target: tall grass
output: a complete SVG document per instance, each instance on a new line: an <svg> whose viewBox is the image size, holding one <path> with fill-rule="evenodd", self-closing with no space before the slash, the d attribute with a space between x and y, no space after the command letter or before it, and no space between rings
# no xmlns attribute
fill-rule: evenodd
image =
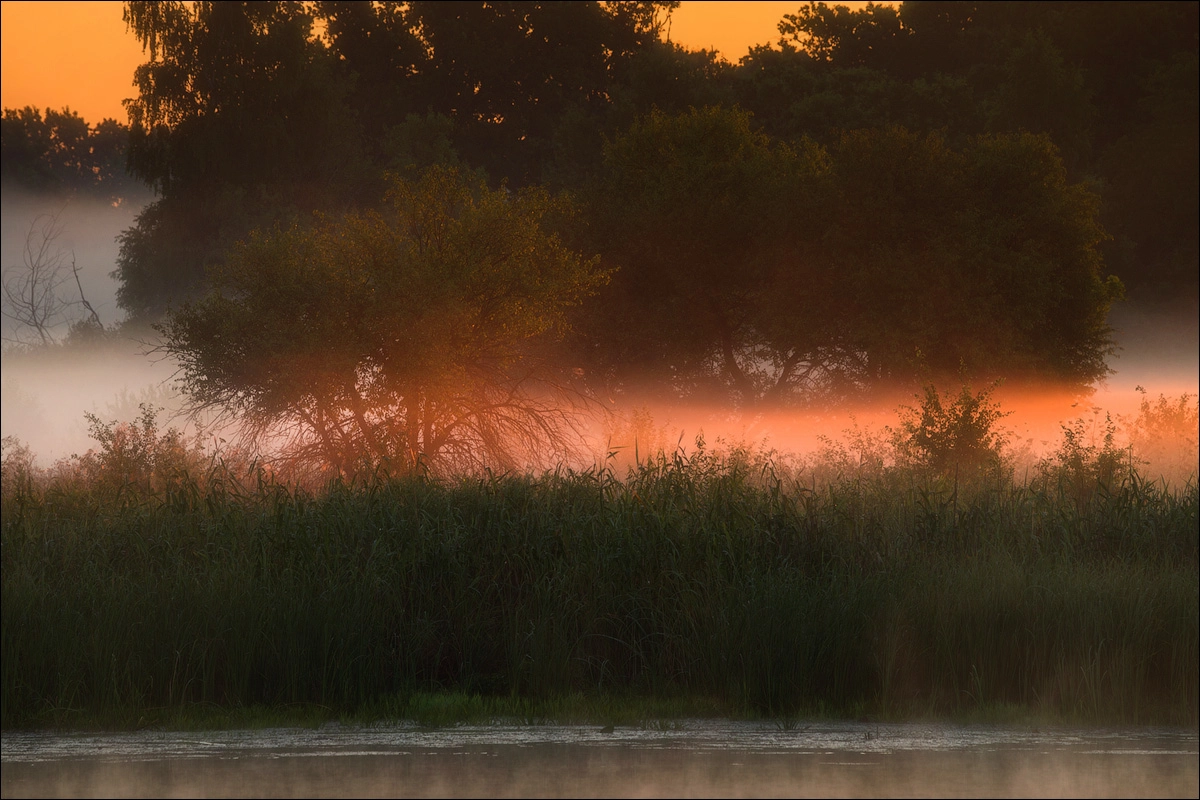
<svg viewBox="0 0 1200 800"><path fill-rule="evenodd" d="M1087 491L1051 472L1025 485L993 472L971 479L909 467L814 480L812 471L789 472L749 453L701 451L646 460L624 477L605 469L438 480L370 477L310 491L275 482L261 470L210 469L142 483L87 480L34 481L7 474L3 496L0 715L5 727L68 721L79 716L213 704L223 707L319 705L338 712L395 707L431 691L548 702L566 695L711 698L723 707L760 714L965 714L1004 706L1078 720L1196 724L1200 653L1197 485L1169 488L1129 472L1118 480L1094 481Z"/></svg>

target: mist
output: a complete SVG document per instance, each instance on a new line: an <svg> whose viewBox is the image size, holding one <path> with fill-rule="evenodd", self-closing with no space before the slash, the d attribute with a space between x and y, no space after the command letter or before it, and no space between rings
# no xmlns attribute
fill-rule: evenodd
<svg viewBox="0 0 1200 800"><path fill-rule="evenodd" d="M85 296L107 327L123 321L124 314L116 303L117 284L111 274L115 268L119 249L116 236L133 225L138 214L153 197L147 191L125 198L115 205L98 198L79 195L68 199L58 194L33 193L15 186L5 185L0 206L0 263L5 271L22 264L22 249L32 226L44 215L57 215L61 233L51 249L63 252L69 264L74 257ZM2 332L6 342L20 334L5 308ZM78 300L76 288L72 282L64 293L74 300ZM66 334L67 326L65 322L56 326L55 333L59 338Z"/></svg>
<svg viewBox="0 0 1200 800"><path fill-rule="evenodd" d="M23 350L13 346L26 332L5 313L2 397L2 433L29 446L42 466L92 447L85 412L107 421L129 422L137 417L141 402L162 410L160 425L186 428L185 402L171 383L177 366L155 348L152 331L115 337L99 346ZM1107 360L1112 374L1092 387L1092 393L1004 384L995 389L995 398L1007 415L1002 423L1013 447L1025 449L1027 459L1046 455L1061 439L1062 425L1076 419L1098 419L1108 413L1119 425L1136 417L1142 399L1200 394L1200 313L1195 296L1170 300L1118 302L1109 316L1116 347ZM617 468L618 472L657 452L693 451L699 436L714 448L741 446L785 456L814 453L854 429L876 435L896 422L898 409L914 402L913 395L899 392L870 403L847 403L824 409L767 409L750 416L738 416L725 409L682 403L668 405L631 399L609 406L609 416L590 424L579 466L592 461ZM0 248L5 269L20 265L26 236L40 216L57 214L62 233L53 244L77 264L83 292L107 329L117 330L125 318L116 301L118 284L112 275L119 250L117 236L132 225L151 195L128 198L115 205L83 196L72 199L5 188ZM53 328L54 337L61 342L74 315L66 317ZM61 291L73 301L77 290L71 281Z"/></svg>
<svg viewBox="0 0 1200 800"><path fill-rule="evenodd" d="M163 354L154 352L154 340L129 335L89 348L51 348L23 353L9 347L3 356L2 433L29 446L42 467L96 445L88 433L87 412L108 421L129 422L137 417L142 402L161 410L160 426L190 429L183 413L186 400L173 386L176 365ZM1006 416L1001 423L1014 449L1023 449L1027 461L1047 455L1061 442L1063 425L1079 418L1094 422L1110 414L1122 434L1138 413L1141 400L1199 394L1198 318L1194 300L1169 307L1124 305L1114 311L1112 322L1120 350L1108 359L1113 373L1089 394L1061 389L1002 384L993 393ZM784 457L813 454L854 430L878 436L896 421L899 408L917 402L913 394L897 392L870 403L848 403L821 409L768 409L744 418L722 408L682 403L666 404L632 399L609 406L609 414L589 425L578 466L598 463L613 467L617 473L658 452L695 452L697 436L711 449L747 448ZM102 237L125 217L102 209L93 217L79 216L90 239L76 235L77 259L94 265L115 254L115 245L105 246ZM84 288L108 325L115 313L115 283L104 273L102 281L91 273ZM79 247L79 243L97 243L93 250Z"/></svg>
<svg viewBox="0 0 1200 800"><path fill-rule="evenodd" d="M139 402L177 411L179 405L168 381L175 368L148 353L152 344L132 334L89 347L54 347L25 350L19 345L33 334L14 321L5 308L3 319L4 348L0 426L4 437L16 437L32 450L43 467L92 446L84 413L93 413L105 420L129 421L137 415ZM5 271L22 266L22 251L28 234L41 217L57 215L61 233L51 245L51 253L62 252L69 269L72 259L77 266L83 294L107 329L117 330L126 317L116 302L118 283L112 276L119 250L117 235L132 226L139 211L152 199L148 192L127 198L115 205L96 198L33 193L5 185L0 222L0 259ZM49 331L61 343L72 323L85 315L83 308L73 305ZM72 278L60 287L60 295L69 302L78 302L78 290Z"/></svg>
<svg viewBox="0 0 1200 800"><path fill-rule="evenodd" d="M993 397L1006 415L998 425L1008 435L1007 449L1019 471L1052 454L1063 441L1063 427L1081 419L1089 431L1098 432L1107 416L1115 425L1119 443L1126 444L1143 402L1190 396L1193 406L1200 391L1200 311L1194 296L1171 300L1119 302L1109 315L1115 346L1107 361L1111 374L1084 390L1007 381L993 387ZM870 402L848 402L820 409L767 408L742 418L724 408L630 400L592 434L594 449L619 472L656 452L693 452L699 436L708 447L723 450L740 447L784 457L813 455L832 444L845 443L848 434L884 439L903 407L916 405L918 399L911 392L895 391ZM1183 480L1188 477L1176 468L1167 477ZM942 392L957 390L958 386L939 385ZM986 384L974 384L976 390L988 388Z"/></svg>

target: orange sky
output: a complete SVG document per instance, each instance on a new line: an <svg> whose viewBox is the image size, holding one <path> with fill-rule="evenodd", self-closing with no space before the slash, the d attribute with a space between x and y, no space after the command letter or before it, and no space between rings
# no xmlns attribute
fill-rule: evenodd
<svg viewBox="0 0 1200 800"><path fill-rule="evenodd" d="M135 67L145 59L140 47L123 23L121 2L5 2L0 3L2 42L0 72L0 103L5 108L18 108L28 105L58 109L68 106L93 125L105 116L128 122L121 101L133 94L132 75ZM785 2L702 2L686 0L671 17L670 40L692 49L713 48L734 62L754 45L778 40L777 24L784 14L795 12L805 0Z"/></svg>

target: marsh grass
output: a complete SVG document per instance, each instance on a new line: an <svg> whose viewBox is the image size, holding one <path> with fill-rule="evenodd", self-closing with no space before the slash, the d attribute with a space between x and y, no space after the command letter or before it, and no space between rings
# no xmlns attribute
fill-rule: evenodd
<svg viewBox="0 0 1200 800"><path fill-rule="evenodd" d="M289 719L410 719L431 726L494 718L636 724L705 713L795 719L808 716L967 716L1011 713L1102 722L1196 724L1198 701L1197 488L1143 481L1136 472L1088 487L1050 475L1024 485L990 473L972 482L911 467L815 480L743 451L700 451L644 460L625 476L603 468L528 476L490 474L453 481L376 477L305 491L258 473L224 474L216 463L197 479L183 471L160 483L6 480L3 500L0 713L4 725L179 725L185 717Z"/></svg>

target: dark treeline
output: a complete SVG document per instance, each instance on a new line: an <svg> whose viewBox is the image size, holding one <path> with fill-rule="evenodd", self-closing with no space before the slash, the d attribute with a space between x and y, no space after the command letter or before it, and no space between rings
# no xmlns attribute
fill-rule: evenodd
<svg viewBox="0 0 1200 800"><path fill-rule="evenodd" d="M0 179L5 187L65 195L80 194L118 202L132 191L145 192L140 183L129 175L126 168L129 128L113 119L105 119L93 126L67 107L59 111L27 107L20 109L5 109L0 120Z"/></svg>
<svg viewBox="0 0 1200 800"><path fill-rule="evenodd" d="M673 2L545 3L129 3L125 18L150 58L136 72L126 156L129 172L158 193L121 241L118 300L133 321L166 320L168 348L185 361L190 392L205 403L305 431L326 450L410 454L482 405L437 390L453 377L428 366L455 352L457 372L512 398L528 388L516 371L561 388L571 382L526 364L566 365L596 393L649 392L671 399L702 399L745 410L769 403L812 402L959 373L1087 384L1102 376L1112 343L1105 315L1122 294L1178 296L1197 293L1197 3L906 3L859 9L810 2L780 20L778 43L753 49L735 65L664 40ZM5 111L4 179L70 186L78 159L55 158L77 116ZM497 281L468 246L493 224L531 225L525 278ZM491 192L544 191L545 199L504 220ZM316 362L322 387L286 393L275 376ZM421 239L427 209L459 236ZM508 323L490 328L493 299L510 299ZM294 278L297 289L278 294L261 275ZM84 137L107 143L120 129L107 121ZM404 421L390 434L364 408ZM423 243L414 251L384 247L387 236ZM498 434L474 415L475 444ZM340 353L315 359L303 341ZM487 330L464 345L451 332ZM102 185L112 170L88 167ZM254 346L229 348L231 335Z"/></svg>

